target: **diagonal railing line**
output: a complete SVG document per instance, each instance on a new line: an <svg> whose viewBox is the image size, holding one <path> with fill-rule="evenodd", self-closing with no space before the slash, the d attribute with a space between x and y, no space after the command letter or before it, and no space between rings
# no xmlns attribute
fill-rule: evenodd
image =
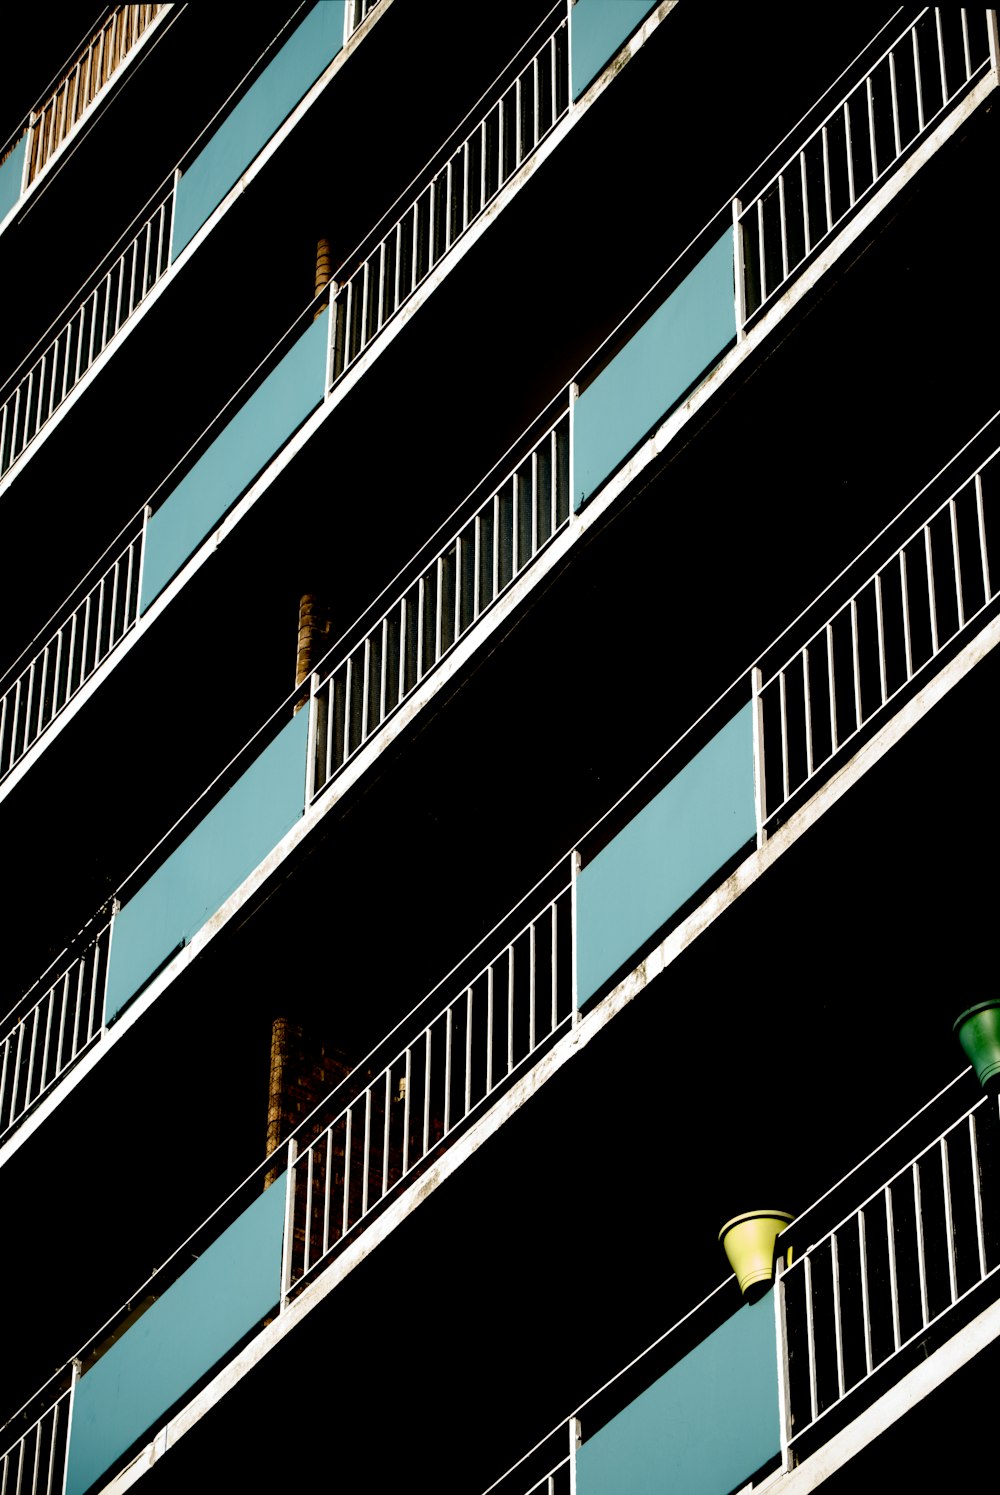
<svg viewBox="0 0 1000 1495"><path fill-rule="evenodd" d="M744 326L774 300L820 246L829 241L848 217L933 128L991 63L987 11L928 7L897 37L774 176L748 203L736 198L736 230L739 238Z"/></svg>
<svg viewBox="0 0 1000 1495"><path fill-rule="evenodd" d="M168 7L160 3L115 6L97 30L88 34L75 49L0 152L0 163L25 135L29 135L23 178L24 190L39 175L53 155L79 124L139 42Z"/></svg>

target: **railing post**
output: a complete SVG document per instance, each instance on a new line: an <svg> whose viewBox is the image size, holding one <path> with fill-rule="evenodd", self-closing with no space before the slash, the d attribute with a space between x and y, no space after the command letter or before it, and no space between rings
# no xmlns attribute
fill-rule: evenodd
<svg viewBox="0 0 1000 1495"><path fill-rule="evenodd" d="M62 1477L59 1488L62 1495L66 1495L68 1478L68 1458L76 1391L81 1369L81 1363L79 1359L73 1359L71 1369L71 1378L67 1409L65 1443L63 1451L63 1462Z"/></svg>
<svg viewBox="0 0 1000 1495"><path fill-rule="evenodd" d="M783 1254L779 1252L775 1263L774 1299L775 1327L781 1470L786 1473L792 1466L790 1394L788 1370L788 1350L784 1285L783 1278L785 1266Z"/></svg>
<svg viewBox="0 0 1000 1495"><path fill-rule="evenodd" d="M305 785L305 800L304 809L308 810L315 796L317 737L319 675L318 671L313 671L309 678L307 746Z"/></svg>
<svg viewBox="0 0 1000 1495"><path fill-rule="evenodd" d="M998 28L997 10L989 9L986 14L991 72L996 76L1000 73L1000 34Z"/></svg>
<svg viewBox="0 0 1000 1495"><path fill-rule="evenodd" d="M568 1424L569 1446L570 1495L576 1495L577 1489L577 1452L582 1443L582 1427L579 1418L571 1417Z"/></svg>
<svg viewBox="0 0 1000 1495"><path fill-rule="evenodd" d="M288 1140L287 1146L285 1219L282 1248L279 1313L285 1311L291 1286L293 1247L295 1183L295 1164L297 1156L297 1143L294 1137Z"/></svg>
<svg viewBox="0 0 1000 1495"><path fill-rule="evenodd" d="M733 254L734 276L734 299L737 343L743 341L747 336L745 328L746 314L745 273L742 232L740 222L742 210L741 200L737 197L733 199L732 209L733 217Z"/></svg>
<svg viewBox="0 0 1000 1495"><path fill-rule="evenodd" d="M581 865L581 857L579 851L575 850L570 853L570 940L571 962L571 1025L575 1027L579 1020L578 993L578 948L577 880Z"/></svg>
<svg viewBox="0 0 1000 1495"><path fill-rule="evenodd" d="M24 159L22 165L22 176L19 197L23 195L30 183L30 167L32 148L32 133L34 129L36 120L36 113L33 109L29 115L25 136L25 144Z"/></svg>
<svg viewBox="0 0 1000 1495"><path fill-rule="evenodd" d="M754 787L755 813L758 849L763 847L767 839L766 822L766 787L763 730L762 673L757 666L751 670Z"/></svg>
<svg viewBox="0 0 1000 1495"><path fill-rule="evenodd" d="M336 359L337 303L342 284L335 279L331 279L327 284L328 300L329 332L328 336L324 396L328 394L333 385L336 375L337 363Z"/></svg>
<svg viewBox="0 0 1000 1495"><path fill-rule="evenodd" d="M575 450L575 407L580 393L578 384L574 382L570 384L568 391L568 418L567 429L568 451L568 478L569 494L568 513L571 518L577 511L578 506L576 502L574 448Z"/></svg>
<svg viewBox="0 0 1000 1495"><path fill-rule="evenodd" d="M101 1013L100 1030L105 1032L107 1027L106 1010L106 998L109 978L111 954L114 927L116 918L122 907L119 897L115 896L112 901L111 916L107 928L107 943L104 961L104 968L103 989L101 995Z"/></svg>

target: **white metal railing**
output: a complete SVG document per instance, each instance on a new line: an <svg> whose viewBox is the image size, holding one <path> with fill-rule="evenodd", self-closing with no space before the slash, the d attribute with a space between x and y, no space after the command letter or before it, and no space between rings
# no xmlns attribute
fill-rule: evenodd
<svg viewBox="0 0 1000 1495"><path fill-rule="evenodd" d="M932 1327L1000 1267L1000 1119L995 1098L984 1097L868 1197L863 1204L782 1270L778 1282L781 1334L785 1341L788 1399L782 1436L786 1455L793 1442Z"/></svg>
<svg viewBox="0 0 1000 1495"><path fill-rule="evenodd" d="M0 1460L0 1495L58 1495L66 1453L67 1380L73 1381L75 1363L87 1364L138 1300L151 1302L212 1241L260 1186L276 1185L287 1154L285 1241L279 1307L283 1307L307 1276L397 1188L413 1178L450 1139L569 1024L572 1018L572 894L563 862L479 945L372 1051L280 1148L261 1163L106 1323L73 1361L56 1373L1 1432L10 1439L22 1417L49 1403L42 1417L10 1442ZM54 1031L57 1018L44 1012L35 1021L29 1012L12 1035L26 1027L18 1058L21 1071L32 1033ZM23 1468L33 1479L36 1466L51 1472L51 1483L11 1483ZM537 1487L551 1495L567 1495L558 1469ZM67 1012L89 1006L92 1027L97 1015L96 997L71 998ZM380 1059L408 1028L412 1036L386 1065ZM87 984L72 975L65 978L67 992L81 992ZM342 1099L353 1083L355 1093L345 1106ZM523 925L524 907L537 910ZM484 947L495 952L480 966Z"/></svg>
<svg viewBox="0 0 1000 1495"><path fill-rule="evenodd" d="M104 1001L112 923L109 918L54 979L42 978L49 983L0 1040L0 1137L4 1136L58 1080L103 1029Z"/></svg>
<svg viewBox="0 0 1000 1495"><path fill-rule="evenodd" d="M557 421L349 652L320 683L315 695L316 717L314 783L317 794L440 662L443 656L512 583L569 518L569 411Z"/></svg>
<svg viewBox="0 0 1000 1495"><path fill-rule="evenodd" d="M131 534L124 546L92 585L84 584L62 610L62 616L25 663L14 666L0 683L0 779L5 777L81 688L134 623L138 614L140 564L144 531L140 516L130 525Z"/></svg>
<svg viewBox="0 0 1000 1495"><path fill-rule="evenodd" d="M553 31L511 81L504 79L499 97L492 97L475 125L354 272L338 272L333 329L333 379L341 376L414 292L453 245L482 214L500 189L529 157L569 106L567 22L564 15Z"/></svg>
<svg viewBox="0 0 1000 1495"><path fill-rule="evenodd" d="M121 5L114 8L49 95L32 110L27 127L29 135L24 180L25 189L41 171L164 8L163 4Z"/></svg>
<svg viewBox="0 0 1000 1495"><path fill-rule="evenodd" d="M92 279L89 290L37 357L34 353L7 383L5 396L0 407L0 475L6 472L40 431L153 288L168 267L173 199L172 178L155 198L155 206L123 248L116 248Z"/></svg>
<svg viewBox="0 0 1000 1495"><path fill-rule="evenodd" d="M994 452L956 492L937 508L909 536L760 687L764 819L772 818L795 792L821 772L838 751L935 661L941 650L978 618L997 595L1000 565L991 537L996 526L991 495L1000 475L1000 453Z"/></svg>
<svg viewBox="0 0 1000 1495"><path fill-rule="evenodd" d="M743 272L743 321L773 299L808 257L831 236L855 206L871 193L914 143L930 132L948 106L991 63L987 11L940 8L927 9L907 28L758 195L747 204L737 203L736 218Z"/></svg>
<svg viewBox="0 0 1000 1495"><path fill-rule="evenodd" d="M291 1236L287 1257L286 1292L297 1286L389 1193L402 1183L572 1017L571 891L566 885L428 1021L290 1163Z"/></svg>
<svg viewBox="0 0 1000 1495"><path fill-rule="evenodd" d="M348 39L376 7L381 0L349 0L346 18L345 34Z"/></svg>
<svg viewBox="0 0 1000 1495"><path fill-rule="evenodd" d="M66 1389L58 1398L0 1457L0 1492L4 1495L62 1495L70 1413L71 1389Z"/></svg>

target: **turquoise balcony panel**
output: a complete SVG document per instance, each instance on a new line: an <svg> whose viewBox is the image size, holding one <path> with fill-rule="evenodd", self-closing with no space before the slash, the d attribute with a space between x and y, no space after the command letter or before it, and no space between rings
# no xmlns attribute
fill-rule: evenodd
<svg viewBox="0 0 1000 1495"><path fill-rule="evenodd" d="M577 1495L728 1495L779 1453L780 1439L773 1293L754 1306L746 1305L589 1439L583 1425L584 1442L577 1454Z"/></svg>
<svg viewBox="0 0 1000 1495"><path fill-rule="evenodd" d="M283 1175L252 1203L145 1312L78 1381L73 1405L67 1463L66 1495L83 1495L128 1449L158 1426L173 1407L279 1303L286 1189Z"/></svg>
<svg viewBox="0 0 1000 1495"><path fill-rule="evenodd" d="M577 0L570 10L571 26L571 54L573 99L577 99L653 7L655 0Z"/></svg>
<svg viewBox="0 0 1000 1495"><path fill-rule="evenodd" d="M666 786L582 869L577 879L578 1003L582 1004L652 938L665 922L756 834L753 763L752 708L750 702L704 746Z"/></svg>
<svg viewBox="0 0 1000 1495"><path fill-rule="evenodd" d="M24 134L0 166L0 223L21 196L21 188L24 166L24 159L28 136Z"/></svg>
<svg viewBox="0 0 1000 1495"><path fill-rule="evenodd" d="M319 0L184 172L177 187L173 236L173 257L175 259L239 179L292 110L343 48L346 0Z"/></svg>
<svg viewBox="0 0 1000 1495"><path fill-rule="evenodd" d="M736 337L732 231L725 233L578 398L574 415L574 508L579 510L655 425L656 425L717 362Z"/></svg>
<svg viewBox="0 0 1000 1495"><path fill-rule="evenodd" d="M151 518L147 526L139 612L144 612L261 470L324 397L329 326L327 313L315 320L229 422Z"/></svg>
<svg viewBox="0 0 1000 1495"><path fill-rule="evenodd" d="M273 849L304 812L308 714L305 709L296 715L140 889L117 913L113 928L108 970L105 1017L110 1022L177 949L187 942Z"/></svg>

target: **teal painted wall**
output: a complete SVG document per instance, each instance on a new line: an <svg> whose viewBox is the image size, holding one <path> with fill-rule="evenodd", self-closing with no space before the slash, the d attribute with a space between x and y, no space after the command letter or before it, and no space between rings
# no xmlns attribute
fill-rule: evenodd
<svg viewBox="0 0 1000 1495"><path fill-rule="evenodd" d="M154 1430L170 1409L279 1302L286 1180L281 1176L257 1199L79 1380L74 1399L67 1463L67 1495L81 1495L135 1442Z"/></svg>
<svg viewBox="0 0 1000 1495"><path fill-rule="evenodd" d="M311 323L268 377L237 412L148 522L144 552L140 612L146 609L272 457L324 397L329 329L328 313Z"/></svg>
<svg viewBox="0 0 1000 1495"><path fill-rule="evenodd" d="M577 880L578 1003L584 1003L723 865L756 834L753 768L752 707L749 702L581 871Z"/></svg>
<svg viewBox="0 0 1000 1495"><path fill-rule="evenodd" d="M656 0L576 0L570 11L572 79L573 99L577 98L652 8Z"/></svg>
<svg viewBox="0 0 1000 1495"><path fill-rule="evenodd" d="M15 146L0 168L0 223L19 198L21 193L21 185L24 166L24 157L28 138L26 133Z"/></svg>
<svg viewBox="0 0 1000 1495"><path fill-rule="evenodd" d="M576 401L573 426L574 458L574 507L578 511L641 440L719 359L736 336L733 267L732 231L727 231Z"/></svg>
<svg viewBox="0 0 1000 1495"><path fill-rule="evenodd" d="M769 1294L755 1306L746 1305L578 1449L577 1495L727 1495L779 1452L780 1442L773 1295Z"/></svg>
<svg viewBox="0 0 1000 1495"><path fill-rule="evenodd" d="M221 800L115 916L109 959L105 1017L110 1022L178 947L194 935L277 844L304 811L308 710L302 710L288 723Z"/></svg>
<svg viewBox="0 0 1000 1495"><path fill-rule="evenodd" d="M269 139L343 47L346 0L319 0L186 170L177 186L171 255L175 259L260 152Z"/></svg>

